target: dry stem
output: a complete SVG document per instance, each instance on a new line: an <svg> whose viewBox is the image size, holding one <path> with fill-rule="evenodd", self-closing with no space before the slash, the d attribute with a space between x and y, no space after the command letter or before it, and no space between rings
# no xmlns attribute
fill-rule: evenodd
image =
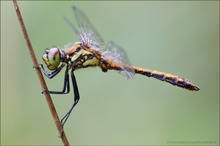
<svg viewBox="0 0 220 146"><path fill-rule="evenodd" d="M47 87L44 79L40 69L36 68L36 66L38 66L39 65L37 60L35 56L34 50L33 49L28 35L22 18L18 5L16 0L13 0L14 5L17 16L23 33L24 37L25 40L31 57L34 67L35 66L37 75L40 82L41 86L44 91L47 91L48 89ZM43 92L49 107L51 113L53 118L58 131L60 135L62 134L62 128L61 123L58 116L55 108L50 95L48 92ZM61 137L62 141L65 146L69 146L69 143L66 137L65 133L63 133L62 137Z"/></svg>

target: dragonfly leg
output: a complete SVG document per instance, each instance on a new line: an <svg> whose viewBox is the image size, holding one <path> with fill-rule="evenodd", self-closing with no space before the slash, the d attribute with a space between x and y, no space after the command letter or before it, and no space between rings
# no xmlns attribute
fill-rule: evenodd
<svg viewBox="0 0 220 146"><path fill-rule="evenodd" d="M68 66L66 66L66 68L64 76L64 83L62 91L47 91L43 90L42 93L45 92L49 92L51 94L65 94L69 93L70 88L69 81ZM46 73L46 72L43 67L43 65L40 66L43 72L47 77L51 79L52 78L59 73L64 66L65 65L61 65L60 67L53 71L49 73Z"/></svg>
<svg viewBox="0 0 220 146"><path fill-rule="evenodd" d="M62 69L65 65L66 64L63 64L53 71L48 73L46 72L42 64L39 64L39 68L40 67L42 71L45 75L46 76L50 79L57 75ZM36 68L36 67L35 66L35 68Z"/></svg>
<svg viewBox="0 0 220 146"><path fill-rule="evenodd" d="M66 68L64 76L64 82L62 91L47 91L51 94L68 94L70 90L69 79L68 66L66 66Z"/></svg>
<svg viewBox="0 0 220 146"><path fill-rule="evenodd" d="M72 105L70 109L65 116L61 119L62 129L62 133L63 135L63 133L64 129L63 131L64 125L69 117L73 109L76 105L78 102L80 98L77 84L75 77L73 70L74 71L73 69L71 72L72 84L73 84L74 96L74 100ZM60 136L62 137L62 135Z"/></svg>

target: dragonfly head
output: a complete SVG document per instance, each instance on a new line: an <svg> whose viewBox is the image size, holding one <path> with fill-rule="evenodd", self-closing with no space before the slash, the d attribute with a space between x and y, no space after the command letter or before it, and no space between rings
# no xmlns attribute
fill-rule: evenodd
<svg viewBox="0 0 220 146"><path fill-rule="evenodd" d="M43 60L47 66L49 70L55 70L59 65L61 61L61 56L60 49L56 47L52 47L54 48L46 49L42 57Z"/></svg>

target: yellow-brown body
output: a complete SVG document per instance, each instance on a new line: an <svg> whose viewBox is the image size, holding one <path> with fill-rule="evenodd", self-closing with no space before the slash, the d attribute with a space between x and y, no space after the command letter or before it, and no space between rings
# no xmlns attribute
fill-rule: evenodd
<svg viewBox="0 0 220 146"><path fill-rule="evenodd" d="M87 45L75 44L74 46L66 50L65 51L66 56L68 64L69 64L70 68L78 69L82 68L98 66L102 69L103 72L106 72L108 70L115 70L122 71L124 70L151 77L167 82L173 85L176 85L180 87L185 88L189 90L199 90L199 88L188 80L179 76L163 72L145 69L120 62L120 60L115 60L110 57L106 55L102 55L104 54L98 50Z"/></svg>

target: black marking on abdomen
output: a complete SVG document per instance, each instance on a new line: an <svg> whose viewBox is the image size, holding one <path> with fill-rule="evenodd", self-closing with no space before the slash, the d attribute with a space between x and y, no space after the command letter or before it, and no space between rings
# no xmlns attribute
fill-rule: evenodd
<svg viewBox="0 0 220 146"><path fill-rule="evenodd" d="M135 73L141 74L146 76L155 78L159 80L167 82L173 85L177 85L176 86L184 88L189 90L193 90L197 91L200 90L198 86L195 85L188 80L184 78L180 77L176 75L169 74L164 72L152 71L153 70L142 69L137 67L133 67L135 68Z"/></svg>

